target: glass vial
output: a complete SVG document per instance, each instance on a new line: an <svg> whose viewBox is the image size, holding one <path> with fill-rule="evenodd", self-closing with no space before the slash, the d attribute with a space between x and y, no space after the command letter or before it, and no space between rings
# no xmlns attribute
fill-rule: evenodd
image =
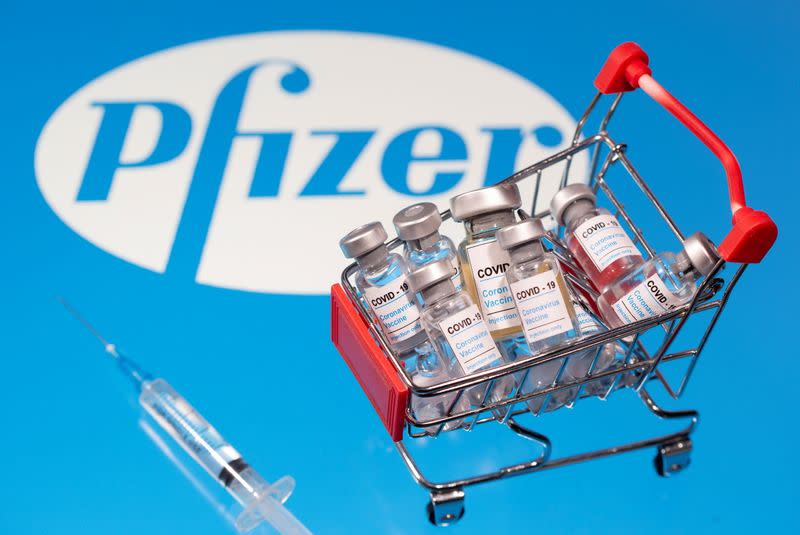
<svg viewBox="0 0 800 535"><path fill-rule="evenodd" d="M616 342L611 342L598 347L591 348L570 358L566 371L572 378L585 378L591 368L593 374L603 372L613 368L620 368L626 351ZM581 304L573 303L575 313L581 333L581 338L585 338L607 330L605 326L601 325ZM614 381L615 376L611 375L606 377L588 382L584 386L584 392L590 396L606 397ZM579 393L575 388L574 397ZM592 368L592 362L594 362L594 368Z"/></svg>
<svg viewBox="0 0 800 535"><path fill-rule="evenodd" d="M458 249L466 289L478 307L495 341L522 337L521 326L505 276L510 260L508 253L497 244L496 233L499 229L516 222L515 212L521 205L520 193L515 184L501 184L495 186L472 191L453 197L450 202L453 219L464 223L466 234Z"/></svg>
<svg viewBox="0 0 800 535"><path fill-rule="evenodd" d="M612 328L668 313L690 301L697 290L699 279L709 274L719 260L719 254L713 243L702 233L697 232L685 239L683 250L677 254L668 252L657 255L606 288L598 299L597 304L599 312Z"/></svg>
<svg viewBox="0 0 800 535"><path fill-rule="evenodd" d="M569 249L596 289L600 292L622 276L643 263L642 255L614 215L607 210L596 206L596 196L590 187L580 184L572 184L559 190L551 201L551 213L558 223L564 227L564 239Z"/></svg>
<svg viewBox="0 0 800 535"><path fill-rule="evenodd" d="M498 349L480 310L465 291L457 291L452 281L453 267L447 259L428 264L412 272L408 279L416 293L422 309L421 322L437 352L448 364L450 376L454 378L469 375L490 368L502 365L505 360ZM470 404L477 407L487 402L496 402L506 399L516 388L512 377L503 377L495 381L492 392L487 393L486 385L479 385L468 389L465 395Z"/></svg>
<svg viewBox="0 0 800 535"><path fill-rule="evenodd" d="M438 260L445 259L451 262L454 270L453 281L457 291L462 290L464 286L461 274L461 268L457 255L456 248L451 239L438 233L442 222L442 218L436 206L427 202L412 205L403 209L394 216L393 221L398 236L404 243L403 255L412 271L417 268Z"/></svg>
<svg viewBox="0 0 800 535"><path fill-rule="evenodd" d="M340 247L346 258L354 258L358 266L358 271L355 277L355 284L364 305L372 319L382 330L392 349L399 354L407 353L425 342L427 338L419 320L419 311L407 281L409 271L404 259L399 254L391 253L385 245L387 234L381 223L373 222L352 230L340 240Z"/></svg>
<svg viewBox="0 0 800 535"><path fill-rule="evenodd" d="M415 418L422 421L430 420L463 411L470 407L465 398L457 399L457 391L444 394L425 397L412 394L411 405ZM448 363L427 343L424 350L417 359L417 366L415 372L412 376L412 380L415 385L421 387L432 387L451 379ZM442 429L446 431L460 427L463 422L462 418L445 423ZM423 428L430 435L435 435L440 425Z"/></svg>
<svg viewBox="0 0 800 535"><path fill-rule="evenodd" d="M505 227L497 232L497 243L509 253L511 262L506 272L506 276L522 326L526 341L533 355L574 342L581 334L572 303L572 298L556 257L545 250L541 239L547 234L540 219L533 218ZM537 365L531 369L521 390L524 394L539 391L555 384L565 359L556 359ZM570 390L554 392L545 410L555 410L568 402ZM538 413L544 397L529 399L528 406ZM568 365L560 380L568 382L576 378L568 375Z"/></svg>

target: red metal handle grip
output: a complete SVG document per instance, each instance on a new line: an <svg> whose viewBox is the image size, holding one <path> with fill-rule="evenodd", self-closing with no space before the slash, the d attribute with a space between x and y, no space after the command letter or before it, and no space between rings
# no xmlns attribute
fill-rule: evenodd
<svg viewBox="0 0 800 535"><path fill-rule="evenodd" d="M762 260L777 238L777 226L765 212L754 210L746 205L741 169L734 154L720 138L686 107L659 84L651 75L648 56L637 44L630 42L619 45L612 51L595 80L595 87L604 94L631 91L640 88L665 108L703 142L720 160L726 172L733 222L733 228L720 244L719 250L722 257L727 261L742 263L756 263Z"/></svg>
<svg viewBox="0 0 800 535"><path fill-rule="evenodd" d="M367 395L394 442L402 440L405 420L405 410L408 400L409 390L399 377L398 373L372 337L367 326L341 286L337 283L331 287L331 336L334 344Z"/></svg>

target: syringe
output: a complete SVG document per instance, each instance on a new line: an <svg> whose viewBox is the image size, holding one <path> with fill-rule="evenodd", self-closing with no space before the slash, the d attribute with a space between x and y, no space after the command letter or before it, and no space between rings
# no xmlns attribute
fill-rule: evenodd
<svg viewBox="0 0 800 535"><path fill-rule="evenodd" d="M271 484L264 480L241 456L197 411L162 378L155 378L130 358L119 352L114 344L108 341L63 298L59 298L65 308L83 324L104 346L106 352L116 361L121 372L132 381L137 391L139 403L162 428L196 461L230 493L243 508L235 523L236 529L242 533L252 530L263 521L267 521L280 533L286 535L303 535L312 533L283 506L295 487L294 478L286 476Z"/></svg>

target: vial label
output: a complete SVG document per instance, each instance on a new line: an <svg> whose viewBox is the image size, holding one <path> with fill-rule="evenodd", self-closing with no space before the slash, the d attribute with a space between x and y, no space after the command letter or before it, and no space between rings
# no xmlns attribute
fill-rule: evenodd
<svg viewBox="0 0 800 535"><path fill-rule="evenodd" d="M522 322L528 344L574 330L574 326L567 307L570 300L563 295L557 273L550 270L510 284Z"/></svg>
<svg viewBox="0 0 800 535"><path fill-rule="evenodd" d="M581 306L573 303L574 310L580 331L582 335L588 335L597 333L601 330L600 326L596 320Z"/></svg>
<svg viewBox="0 0 800 535"><path fill-rule="evenodd" d="M628 256L642 257L641 254L615 217L609 214L602 214L589 219L574 230L574 235L598 271L601 271L618 259Z"/></svg>
<svg viewBox="0 0 800 535"><path fill-rule="evenodd" d="M398 277L394 282L380 287L368 287L363 291L369 305L379 320L382 328L390 343L394 344L406 340L422 330L419 311L413 299L413 294L405 277Z"/></svg>
<svg viewBox="0 0 800 535"><path fill-rule="evenodd" d="M628 324L644 319L653 317L670 312L682 304L682 300L668 289L662 279L656 274L645 280L612 305L616 314L623 323Z"/></svg>
<svg viewBox="0 0 800 535"><path fill-rule="evenodd" d="M465 373L469 374L479 370L498 365L502 363L501 356L477 306L471 305L463 310L446 318L439 323L439 327Z"/></svg>
<svg viewBox="0 0 800 535"><path fill-rule="evenodd" d="M508 328L520 328L520 323L511 292L506 280L505 273L510 263L510 258L508 253L500 247L496 240L467 246L466 251L476 288L477 299L486 322L490 330L495 331Z"/></svg>

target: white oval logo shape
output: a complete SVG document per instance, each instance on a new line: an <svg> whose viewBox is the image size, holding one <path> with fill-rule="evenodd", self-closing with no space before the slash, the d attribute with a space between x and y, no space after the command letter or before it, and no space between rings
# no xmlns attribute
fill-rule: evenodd
<svg viewBox="0 0 800 535"><path fill-rule="evenodd" d="M35 166L38 185L50 206L63 221L91 243L131 263L154 271L188 277L203 284L249 291L296 294L325 294L345 264L337 240L352 227L380 218L389 227L394 212L409 204L427 199L444 209L452 195L487 185L566 146L576 123L557 101L533 83L504 68L465 53L417 41L380 35L342 32L288 31L226 37L176 47L135 60L94 80L63 103L46 124L36 145ZM457 243L462 233L454 224L445 229ZM575 170L588 168L583 154L573 163ZM555 191L543 191L539 210Z"/></svg>

